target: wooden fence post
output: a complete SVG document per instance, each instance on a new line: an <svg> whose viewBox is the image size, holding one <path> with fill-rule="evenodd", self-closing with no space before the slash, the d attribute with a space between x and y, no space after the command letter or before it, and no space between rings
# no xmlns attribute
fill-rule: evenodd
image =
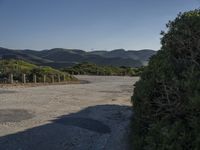
<svg viewBox="0 0 200 150"><path fill-rule="evenodd" d="M9 83L12 84L14 83L13 78L13 74L10 74L9 77Z"/></svg>
<svg viewBox="0 0 200 150"><path fill-rule="evenodd" d="M22 83L24 83L25 85L26 81L26 74L22 74Z"/></svg>
<svg viewBox="0 0 200 150"><path fill-rule="evenodd" d="M36 83L37 83L37 77L35 73L33 76L33 82Z"/></svg>
<svg viewBox="0 0 200 150"><path fill-rule="evenodd" d="M46 75L43 75L43 81L45 84L46 80Z"/></svg>

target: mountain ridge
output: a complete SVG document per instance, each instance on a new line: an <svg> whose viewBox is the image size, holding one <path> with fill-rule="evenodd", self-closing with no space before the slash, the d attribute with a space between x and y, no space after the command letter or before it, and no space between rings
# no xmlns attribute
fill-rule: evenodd
<svg viewBox="0 0 200 150"><path fill-rule="evenodd" d="M11 49L0 47L0 58L2 59L16 57L20 59L25 60L38 65L45 65L57 68L64 68L75 65L75 64L83 62L89 62L94 63L100 65L124 66L133 67L139 67L147 64L150 57L156 54L156 51L149 49L137 50L133 50L117 49L109 51L102 50L92 51L86 51L79 49L72 49L56 48L44 50L37 51L35 50L26 49L22 50L18 49Z"/></svg>

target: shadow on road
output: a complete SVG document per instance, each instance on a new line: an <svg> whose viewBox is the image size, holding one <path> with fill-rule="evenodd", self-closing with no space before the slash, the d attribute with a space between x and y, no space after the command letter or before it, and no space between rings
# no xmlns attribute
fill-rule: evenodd
<svg viewBox="0 0 200 150"><path fill-rule="evenodd" d="M106 145L106 141L112 138L116 138L117 130L123 130L123 126L120 125L126 123L124 122L129 122L131 109L129 106L111 105L98 105L96 106L88 107L76 113L65 115L59 117L54 120L51 120L49 124L47 124L36 127L20 132L0 137L0 150L80 150L101 149L102 145Z"/></svg>

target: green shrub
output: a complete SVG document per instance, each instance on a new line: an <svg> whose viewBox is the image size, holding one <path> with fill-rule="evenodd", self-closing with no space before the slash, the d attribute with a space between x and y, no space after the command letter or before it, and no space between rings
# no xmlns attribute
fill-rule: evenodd
<svg viewBox="0 0 200 150"><path fill-rule="evenodd" d="M65 74L65 80L78 80L73 76L69 75L68 73L57 70L47 66L37 66L29 63L22 60L16 60L12 59L10 60L0 60L0 79L8 78L9 74L12 73L14 77L14 80L18 81L22 81L22 74L26 74L27 80L29 82L33 82L33 75L36 75L37 77L37 82L43 82L43 75L46 75L46 82L51 82L51 75L54 75L55 81L55 82L58 81L58 76L59 74L62 80L63 80Z"/></svg>
<svg viewBox="0 0 200 150"><path fill-rule="evenodd" d="M122 76L126 75L131 76L139 76L143 69L143 67L139 68L134 68L122 66L123 67L107 66L100 66L92 63L84 62L85 63L81 63L69 68L62 69L62 70L71 74L75 74L75 75L79 74L96 75L115 75Z"/></svg>
<svg viewBox="0 0 200 150"><path fill-rule="evenodd" d="M167 25L168 30L167 33L162 32L163 38L161 39L162 47L160 51L156 55L152 57L147 68L145 68L141 76L141 80L136 83L134 92L132 99L134 114L132 122L132 137L131 142L134 150L200 150L200 72L200 9L183 13L180 13L174 21L170 21Z"/></svg>

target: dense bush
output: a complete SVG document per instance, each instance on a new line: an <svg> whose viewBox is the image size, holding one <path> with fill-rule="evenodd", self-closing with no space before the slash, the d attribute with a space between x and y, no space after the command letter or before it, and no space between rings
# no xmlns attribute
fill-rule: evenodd
<svg viewBox="0 0 200 150"><path fill-rule="evenodd" d="M171 21L167 24L168 32L162 32L163 38L161 39L162 47L160 51L150 60L149 65L142 74L140 81L136 82L134 93L132 97L132 101L134 110L134 114L132 124L132 144L134 150L200 150L200 9L183 13L180 13L174 21Z"/></svg>

